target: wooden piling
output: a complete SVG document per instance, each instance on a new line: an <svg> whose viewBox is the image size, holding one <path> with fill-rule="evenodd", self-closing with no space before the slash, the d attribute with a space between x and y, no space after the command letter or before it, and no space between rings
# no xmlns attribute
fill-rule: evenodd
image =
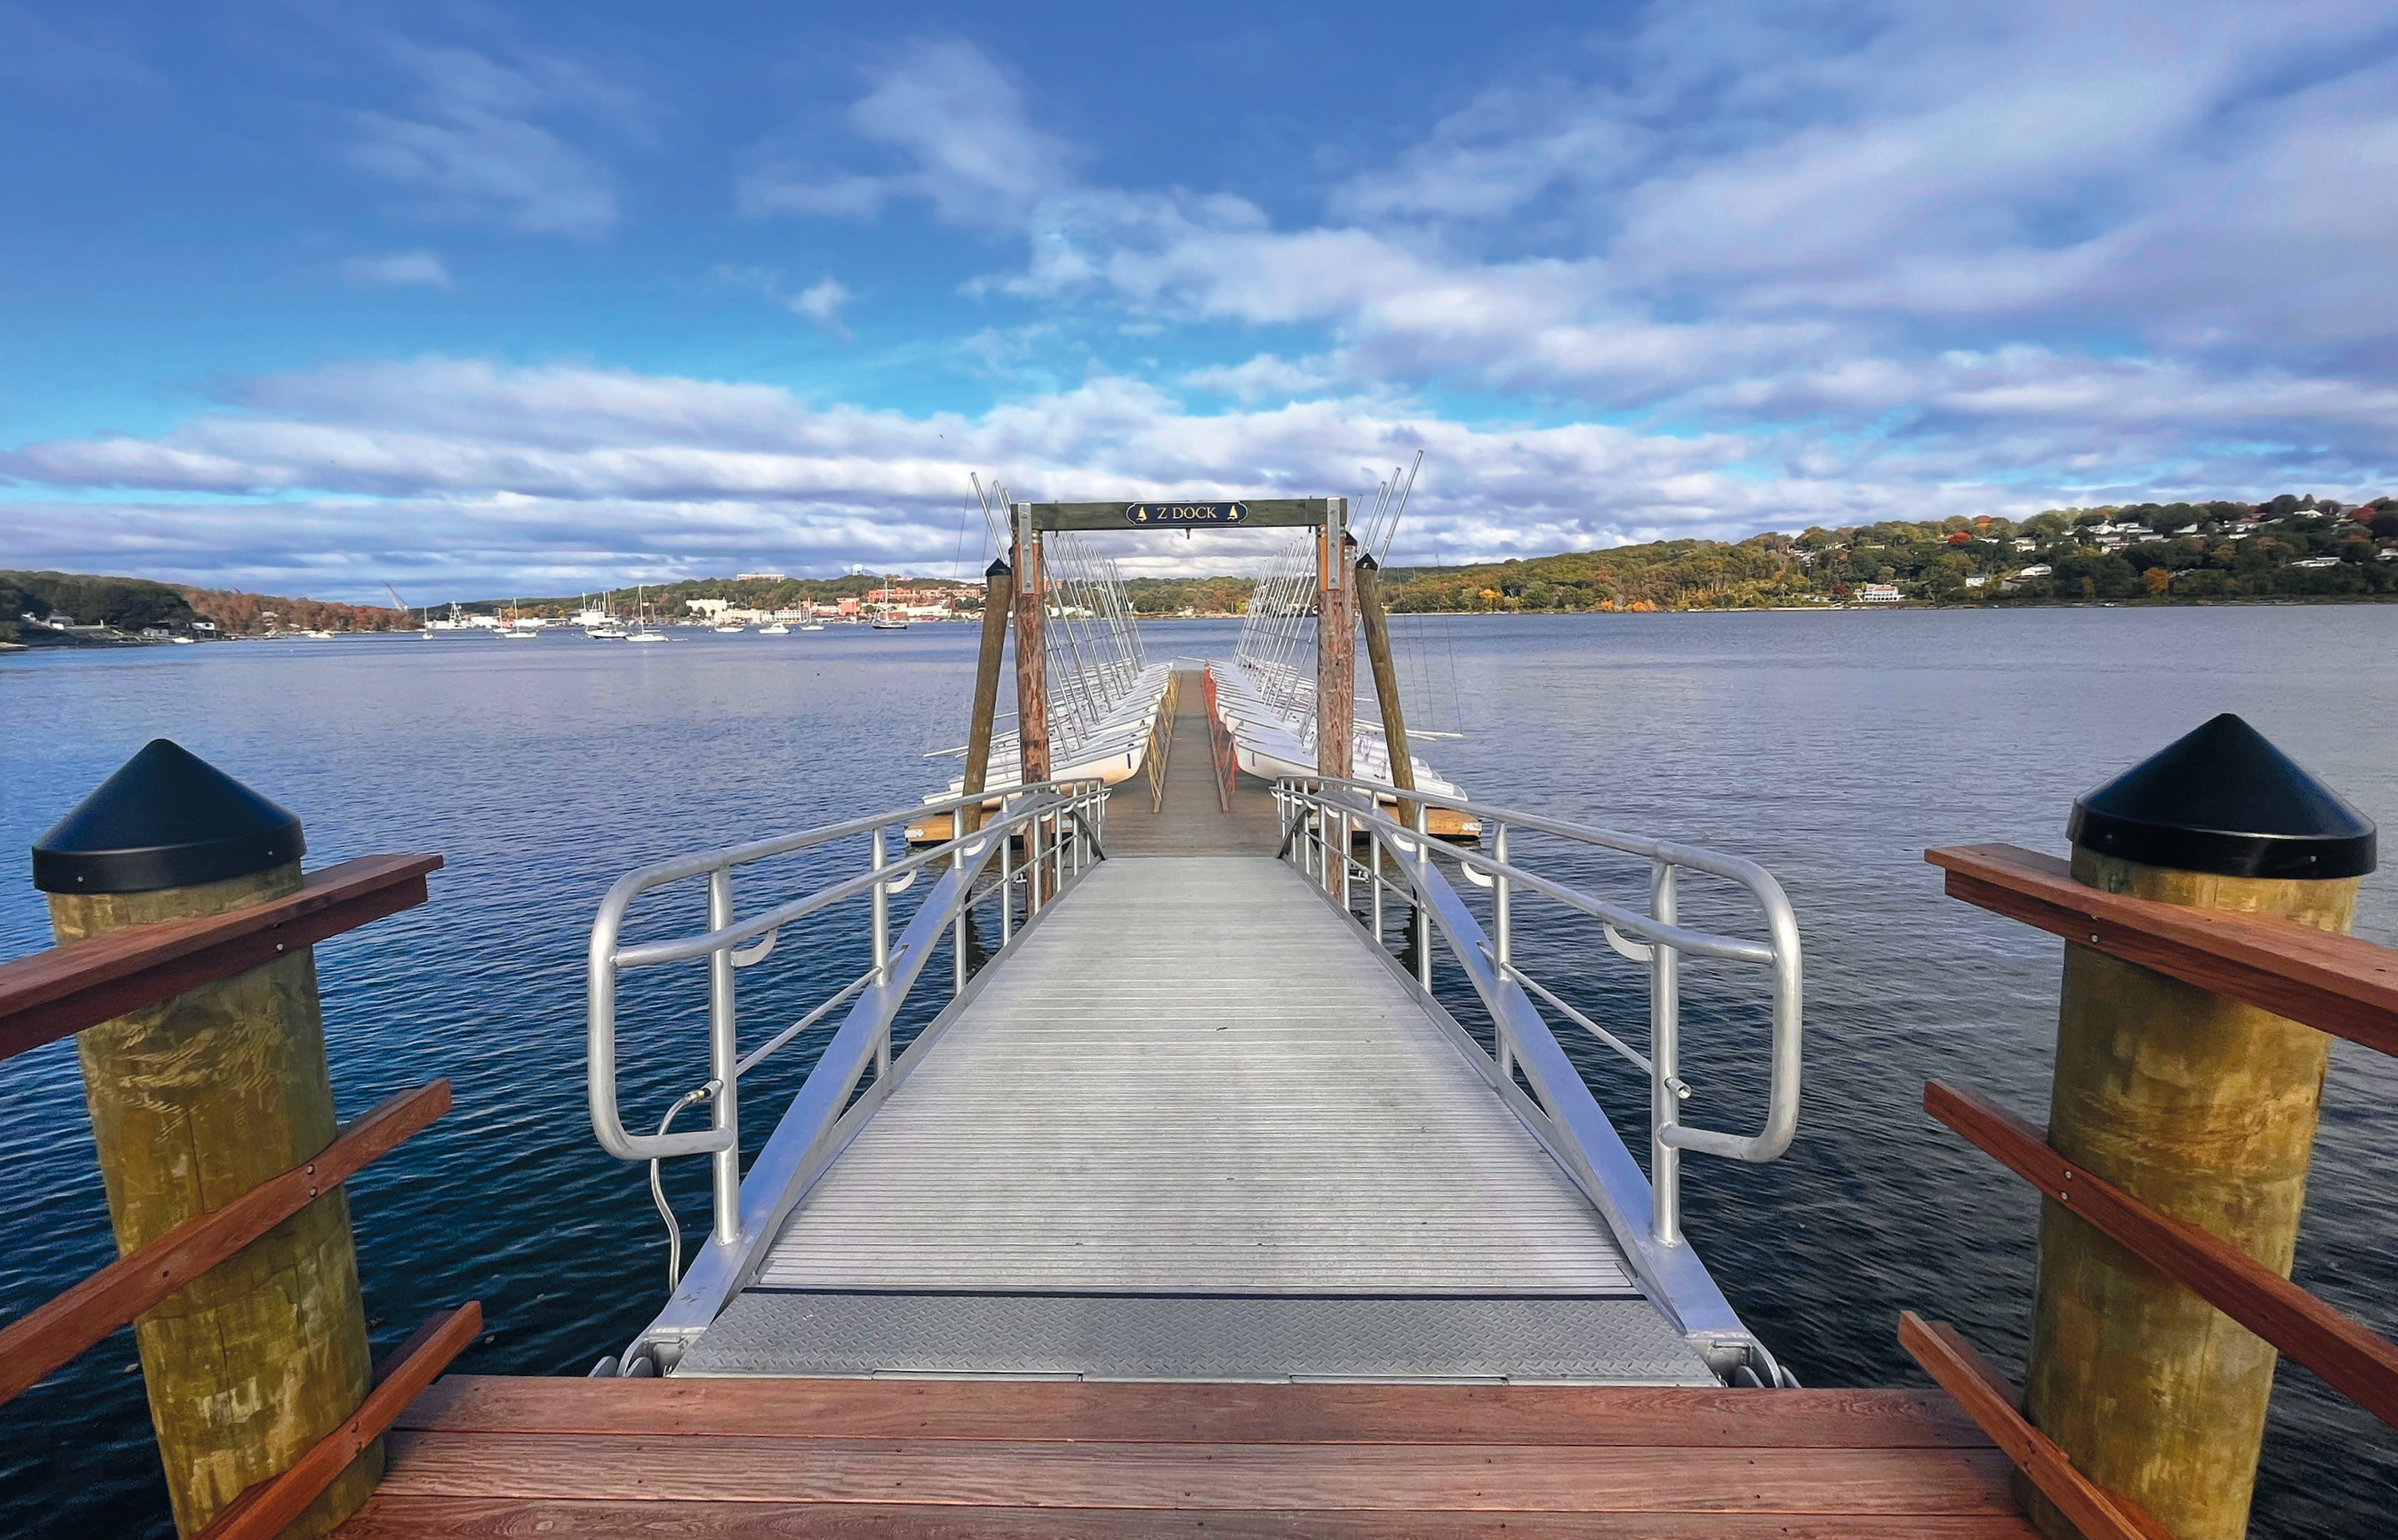
<svg viewBox="0 0 2398 1540"><path fill-rule="evenodd" d="M1346 500L1333 499L1333 510L1320 536L1319 570L1316 765L1320 775L1345 778L1354 775L1354 671L1355 613L1354 604L1355 547L1341 527Z"/></svg>
<svg viewBox="0 0 2398 1540"><path fill-rule="evenodd" d="M312 952L299 945L287 957L80 1032L76 1045L115 1239L121 1254L315 1158L337 1134ZM356 1412L368 1391L371 1369L345 1192L333 1185L305 1209L139 1318L135 1334L175 1520L182 1533L196 1532L246 1488L282 1470ZM134 926L236 910L289 894L301 885L302 831L293 816L163 739L146 747L34 846L35 884L47 891L55 936L63 944ZM367 1500L382 1472L383 1452L375 1443L285 1533L292 1536L322 1535Z"/></svg>
<svg viewBox="0 0 2398 1540"><path fill-rule="evenodd" d="M1040 558L1040 536L1031 528L1029 504L1018 504L1016 541L1014 616L1020 784L1031 785L1051 778L1051 761L1044 636L1045 598Z"/></svg>
<svg viewBox="0 0 2398 1540"><path fill-rule="evenodd" d="M1379 564L1369 552L1359 556L1354 564L1354 595L1363 627L1381 718L1389 752L1391 784L1406 791L1415 788L1411 754L1398 687L1386 615L1379 585ZM1413 824L1413 801L1401 799L1397 812L1400 823Z"/></svg>
<svg viewBox="0 0 2398 1540"><path fill-rule="evenodd" d="M1004 559L994 559L986 570L986 592L966 758L961 794L970 796L984 789L994 725L999 680L1006 637L1013 612L1015 590L1013 570ZM972 824L978 829L982 822L977 810Z"/></svg>
<svg viewBox="0 0 2398 1540"><path fill-rule="evenodd" d="M2201 1226L2287 1278L2291 1267L2330 1041L2324 1033L2081 945L2067 946L2049 1143L2062 1156L2162 1212ZM2093 1480L2148 1507L2180 1540L2234 1540L2244 1533L2277 1357L2272 1347L2052 1200L2043 1204L2026 1403L2028 1417ZM2071 874L2088 887L2193 907L2268 915L2344 933L2362 875L2373 867L2373 827L2236 717L2223 716L2075 805ZM2018 1490L2044 1533L2064 1540L2079 1533L2026 1481Z"/></svg>

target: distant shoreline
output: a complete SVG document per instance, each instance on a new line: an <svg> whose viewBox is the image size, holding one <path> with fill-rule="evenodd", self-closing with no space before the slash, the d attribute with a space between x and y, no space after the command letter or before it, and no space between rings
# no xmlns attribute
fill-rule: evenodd
<svg viewBox="0 0 2398 1540"><path fill-rule="evenodd" d="M2001 612L2014 610L2108 609L2137 610L2377 606L2398 604L2398 594L2100 599L2011 598L2002 603L1909 599L1869 603L1838 602L1798 604L1665 605L1641 610L1628 608L1424 609L1393 610L1394 622L1422 618L1499 620L1566 616L1632 617L1667 615L1764 613L1866 613L1879 611ZM0 639L0 654L20 654L114 650L174 645L168 638L124 635L71 636L25 627L18 635L34 638L31 643ZM1223 612L1215 614L1137 616L1141 625L1243 621L1242 613ZM336 637L381 636L418 638L429 634L418 627L333 631ZM301 639L299 634L216 636L198 639L209 643ZM978 618L966 617L936 624L979 626ZM546 627L567 633L572 625Z"/></svg>

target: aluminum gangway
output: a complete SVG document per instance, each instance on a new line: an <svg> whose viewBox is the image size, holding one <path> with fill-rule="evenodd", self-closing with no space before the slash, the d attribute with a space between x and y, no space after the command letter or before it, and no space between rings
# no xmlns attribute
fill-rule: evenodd
<svg viewBox="0 0 2398 1540"><path fill-rule="evenodd" d="M2000 1452L1937 1392L1801 1388L1737 1318L1678 1226L1678 1163L1684 1151L1770 1159L1790 1138L1797 1096L1799 959L1795 924L1771 877L1737 859L1489 808L1452 807L1491 831L1480 847L1428 839L1423 798L1338 780L1264 783L1242 773L1205 677L1179 681L1156 782L1032 783L647 866L616 884L591 935L590 1113L604 1146L627 1161L707 1160L713 1181L707 1226L658 1316L585 1378L448 1376L396 1425L385 1483L344 1536L675 1533L1105 1540L1154 1536L1677 1536L1683 1540L2030 1540ZM1750 1032L1771 1064L1763 1120L1747 1135L1691 1126L1676 1054L1685 961L1753 985L1745 1017L1711 995L1708 1030ZM1632 1062L1648 1081L1650 1184L1547 1024ZM773 1053L816 1050L805 1081L745 1162L743 1080ZM679 1097L655 1053L692 1017L703 968L710 1063ZM834 981L802 1011L750 971L780 964ZM1609 990L1649 1014L1639 1049L1587 1013ZM893 843L927 815L949 819L950 838L921 849ZM1569 923L1569 945L1517 915L1533 903ZM619 1076L658 1099L633 1132Z"/></svg>
<svg viewBox="0 0 2398 1540"><path fill-rule="evenodd" d="M603 1146L630 1161L707 1155L716 1172L711 1232L658 1318L608 1369L685 1377L939 1375L1226 1382L1342 1380L1687 1386L1785 1382L1680 1234L1672 1205L1681 1148L1770 1159L1789 1139L1797 1102L1798 953L1795 922L1772 878L1745 862L1496 810L1489 852L1417 837L1374 788L1312 780L1268 787L1185 748L1155 791L1061 783L934 805L954 837L892 862L889 830L925 807L642 869L615 886L591 940L591 1112ZM1641 956L1660 1039L1645 1056L1564 1006L1657 1078L1662 1203L1525 991L1564 1001L1510 962L1511 907L1539 896L1596 917L1610 957ZM1682 1127L1673 1045L1677 954L1751 964L1774 1083L1762 1133L1743 1137ZM680 1104L707 1110L707 1129L633 1132L616 1107L620 981L640 971L705 959L710 974L711 1075ZM744 1055L738 981L793 929L847 900L868 908L870 956L857 979ZM754 1162L739 1162L740 1074L844 1002L848 1012ZM1637 865L1652 900L1646 913L1593 898L1511 862L1506 829ZM736 872L847 843L866 845L864 870L743 915L734 903ZM1714 876L1756 903L1754 937L1717 936L1677 925L1673 900L1678 874ZM628 943L626 922L643 894L705 883L708 926L699 933ZM1427 986L1435 934L1495 1008L1493 1035L1478 1041ZM951 999L903 1046L893 1027L937 950L949 954ZM1204 738L1206 690L1178 688L1179 738ZM895 894L929 886L895 940ZM974 926L996 930L997 949L973 970ZM1413 970L1387 945L1394 916L1418 963ZM1493 891L1492 927L1459 894Z"/></svg>

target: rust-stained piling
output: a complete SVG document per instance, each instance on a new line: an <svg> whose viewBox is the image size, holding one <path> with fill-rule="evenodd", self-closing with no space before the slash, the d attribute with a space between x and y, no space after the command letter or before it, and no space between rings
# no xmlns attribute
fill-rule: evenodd
<svg viewBox="0 0 2398 1540"><path fill-rule="evenodd" d="M993 736L999 681L1005 641L1013 613L1015 592L1014 572L1004 559L994 559L986 569L986 590L968 743L961 794L970 796L984 789L989 756Z"/></svg>
<svg viewBox="0 0 2398 1540"><path fill-rule="evenodd" d="M1353 775L1355 611L1354 607L1355 546L1344 531L1345 500L1332 499L1332 509L1319 537L1319 583L1317 634L1316 767L1324 776L1345 778Z"/></svg>
<svg viewBox="0 0 2398 1540"><path fill-rule="evenodd" d="M1020 784L1030 786L1050 779L1051 768L1044 642L1045 603L1039 533L1033 529L1030 504L1017 504L1015 571L1015 648Z"/></svg>
<svg viewBox="0 0 2398 1540"><path fill-rule="evenodd" d="M1354 596L1363 627L1379 710L1388 749L1391 784L1405 791L1414 789L1413 765L1385 611L1379 585L1379 563L1369 552L1357 557L1354 569ZM1401 823L1413 824L1414 804L1403 798L1397 810Z"/></svg>

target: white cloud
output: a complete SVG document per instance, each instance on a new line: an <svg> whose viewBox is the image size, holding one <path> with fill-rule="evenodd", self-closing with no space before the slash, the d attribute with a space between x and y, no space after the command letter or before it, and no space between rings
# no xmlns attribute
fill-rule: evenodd
<svg viewBox="0 0 2398 1540"><path fill-rule="evenodd" d="M826 277L785 301L794 314L812 321L825 329L846 341L849 334L842 321L842 313L853 297L846 288L831 277Z"/></svg>
<svg viewBox="0 0 2398 1540"><path fill-rule="evenodd" d="M975 227L1012 227L1030 216L1044 199L1071 185L1066 147L1031 126L1016 85L981 51L959 40L918 42L875 76L873 88L853 107L849 121L861 138L904 155L910 168L887 175L815 174L802 163L773 157L742 181L740 205L749 214L870 216L894 197L923 197L950 222Z"/></svg>
<svg viewBox="0 0 2398 1540"><path fill-rule="evenodd" d="M2260 7L2213 2L2161 11L1987 4L1875 11L1700 0L1650 10L1627 35L1600 35L1464 102L1397 159L1333 187L1319 219L1276 220L1240 195L1087 184L999 69L963 42L919 48L877 82L852 115L862 140L907 163L896 172L834 168L755 185L753 207L815 214L870 212L894 196L921 196L954 224L1010 230L1025 243L1022 265L969 286L976 294L1107 304L1146 325L1314 328L1346 381L1564 392L1602 408L1638 407L1835 367L1914 372L1945 349L2057 348L2098 333L2106 353L2173 360L2186 352L2304 371L2330 349L2359 368L2398 328L2398 77L2381 7L2358 0Z"/></svg>
<svg viewBox="0 0 2398 1540"><path fill-rule="evenodd" d="M2398 458L2398 95L2392 37L2364 0L2134 10L1985 4L1885 9L1689 0L1466 98L1402 153L1330 188L1322 202L1089 181L1076 150L1039 125L1009 73L962 41L916 44L871 76L844 117L851 154L765 151L740 193L749 213L859 220L907 199L1011 252L967 289L995 314L880 362L969 367L1004 387L978 416L816 406L770 385L442 357L251 379L168 433L43 442L0 458L27 501L0 503L0 543L58 565L108 565L107 552L158 549L237 570L290 558L344 571L395 544L511 587L560 572L701 571L769 559L796 570L946 560L967 470L995 472L1030 496L1363 491L1358 466L1431 454L1399 556L1525 554L1637 539L2146 497L2379 493ZM561 65L458 53L408 55L423 96L361 143L425 210L589 234L616 218L612 182L551 127L561 114L638 120L643 109ZM720 272L839 336L854 296L814 266ZM1142 380L1103 352L1137 335ZM1213 563L1205 542L1152 560Z"/></svg>
<svg viewBox="0 0 2398 1540"><path fill-rule="evenodd" d="M414 115L362 111L351 114L356 136L347 153L352 165L408 190L408 211L430 218L484 220L530 233L588 236L605 233L620 213L612 180L604 167L537 118L566 111L602 117L618 128L640 131L641 112L639 99L560 60L534 59L511 67L465 47L426 48L395 42L390 53L419 82Z"/></svg>
<svg viewBox="0 0 2398 1540"><path fill-rule="evenodd" d="M1210 366L1184 373L1181 382L1195 389L1232 396L1245 403L1275 396L1287 397L1318 391L1331 383L1336 377L1322 359L1287 360L1268 352L1234 366Z"/></svg>
<svg viewBox="0 0 2398 1540"><path fill-rule="evenodd" d="M164 434L45 442L0 457L16 495L0 502L0 544L38 566L138 570L263 587L313 574L314 591L370 594L386 567L494 592L717 572L766 560L791 570L836 572L851 562L938 569L950 559L968 471L981 471L1034 498L1366 494L1372 465L1429 457L1394 559L1458 561L1676 537L1741 537L1758 529L1959 513L2025 514L2062 501L2284 490L2287 462L2214 443L2212 424L2237 419L2260 430L2341 423L2385 463L2398 455L2398 396L2384 389L2272 376L2214 380L2024 352L1954 355L1915 379L1825 369L1785 385L1809 402L1910 400L1924 419L1908 435L1867 436L1812 428L1674 434L1608 423L1461 423L1408 400L1349 397L1195 413L1158 388L1114 377L1010 400L975 416L814 406L780 388L571 367L514 368L474 358L363 364L249 381L222 406ZM1220 569L1242 544L1201 542L1130 549L1143 569ZM2351 498L2380 491L2373 462L2315 458L2307 488Z"/></svg>
<svg viewBox="0 0 2398 1540"><path fill-rule="evenodd" d="M418 250L376 257L357 257L344 260L339 267L344 281L363 287L424 287L447 291L453 288L452 277L440 259L430 251Z"/></svg>
<svg viewBox="0 0 2398 1540"><path fill-rule="evenodd" d="M815 325L845 341L851 339L842 315L855 296L846 287L829 275L795 293L787 287L782 272L770 268L719 265L712 275L719 281L756 290L775 304Z"/></svg>

